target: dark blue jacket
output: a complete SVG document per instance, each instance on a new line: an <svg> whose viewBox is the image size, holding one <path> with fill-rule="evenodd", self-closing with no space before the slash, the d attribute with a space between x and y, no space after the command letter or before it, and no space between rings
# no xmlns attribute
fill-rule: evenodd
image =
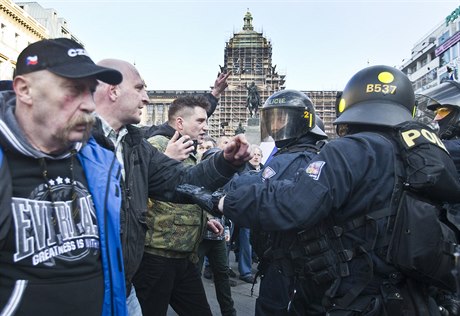
<svg viewBox="0 0 460 316"><path fill-rule="evenodd" d="M309 229L331 214L341 220L363 214L367 211L380 209L388 205L395 181L394 169L395 161L394 147L390 140L380 134L367 132L341 138L330 142L311 162L308 168L300 173L297 179L274 181L267 180L262 184L239 187L234 187L226 194L224 206L224 213L238 224L246 226L257 227L268 230Z"/></svg>
<svg viewBox="0 0 460 316"><path fill-rule="evenodd" d="M389 206L396 180L395 171L396 156L394 146L390 139L378 133L364 132L330 141L310 163L292 179L272 180L268 179L261 183L235 187L228 191L224 201L224 214L238 225L257 228L268 231L311 230L327 219L340 223ZM344 278L337 293L341 297L360 279L359 271L366 270L368 263L365 258L359 257L354 260L350 278ZM390 266L374 255L373 259L374 271L385 273L392 270ZM344 239L344 247L353 248L360 239L363 244L366 238L351 239Z"/></svg>
<svg viewBox="0 0 460 316"><path fill-rule="evenodd" d="M443 142L446 148L449 152L455 164L457 171L460 176L460 139L451 139L449 140L443 140Z"/></svg>

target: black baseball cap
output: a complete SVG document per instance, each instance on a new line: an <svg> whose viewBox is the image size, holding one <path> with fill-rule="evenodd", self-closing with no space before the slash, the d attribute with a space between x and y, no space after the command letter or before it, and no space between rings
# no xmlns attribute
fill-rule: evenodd
<svg viewBox="0 0 460 316"><path fill-rule="evenodd" d="M71 39L63 38L57 38L55 39L47 39L36 42L30 45L23 50L18 57L16 67L15 76L21 75L41 70L47 70L59 76L72 79L86 78L92 76L99 80L112 85L119 84L122 80L122 74L117 70L96 65L88 55L87 51L79 44Z"/></svg>

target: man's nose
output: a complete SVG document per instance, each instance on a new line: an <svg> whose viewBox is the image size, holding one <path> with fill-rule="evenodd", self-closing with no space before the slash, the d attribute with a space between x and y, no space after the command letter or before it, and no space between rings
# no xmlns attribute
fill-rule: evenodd
<svg viewBox="0 0 460 316"><path fill-rule="evenodd" d="M144 105L148 105L150 101L147 93L145 89L144 88L142 95L142 102Z"/></svg>
<svg viewBox="0 0 460 316"><path fill-rule="evenodd" d="M86 112L91 113L95 111L96 107L93 96L93 93L90 91L88 91L84 93L83 98L81 105L81 109Z"/></svg>

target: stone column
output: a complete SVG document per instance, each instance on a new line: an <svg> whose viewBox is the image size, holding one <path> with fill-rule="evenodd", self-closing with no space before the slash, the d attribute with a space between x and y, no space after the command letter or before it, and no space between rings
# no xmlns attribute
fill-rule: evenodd
<svg viewBox="0 0 460 316"><path fill-rule="evenodd" d="M260 121L259 117L255 117L257 118L248 118L246 132L245 130L245 135L248 140L251 144L260 145L261 141L260 128Z"/></svg>

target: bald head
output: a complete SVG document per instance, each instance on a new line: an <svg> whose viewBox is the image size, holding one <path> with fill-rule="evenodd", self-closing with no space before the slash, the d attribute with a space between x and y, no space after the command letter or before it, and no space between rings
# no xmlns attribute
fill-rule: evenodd
<svg viewBox="0 0 460 316"><path fill-rule="evenodd" d="M135 66L128 62L123 60L113 59L105 59L98 62L97 64L104 67L109 67L117 70L122 73L123 79L121 83L115 86L106 84L101 82L98 86L94 95L94 99L96 104L96 112L108 122L113 129L117 131L122 127L128 124L136 124L140 122L142 108L150 102L146 92L144 82Z"/></svg>
<svg viewBox="0 0 460 316"><path fill-rule="evenodd" d="M139 73L135 67L135 66L128 62L123 60L115 59L105 59L98 62L97 65L104 67L109 67L117 70L122 73L123 77L132 75L136 76L140 76Z"/></svg>

